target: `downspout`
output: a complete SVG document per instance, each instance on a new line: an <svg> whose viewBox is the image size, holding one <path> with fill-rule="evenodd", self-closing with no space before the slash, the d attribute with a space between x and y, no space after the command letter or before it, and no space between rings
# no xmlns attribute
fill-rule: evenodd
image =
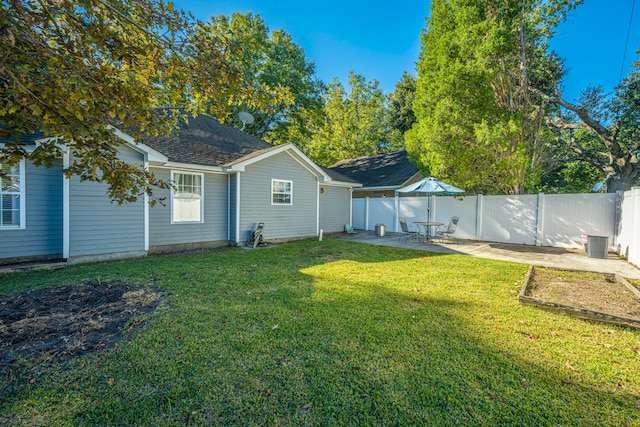
<svg viewBox="0 0 640 427"><path fill-rule="evenodd" d="M63 248L63 252L62 256L64 259L68 259L70 255L70 179L63 172ZM70 153L67 146L63 154L63 170L70 166Z"/></svg>
<svg viewBox="0 0 640 427"><path fill-rule="evenodd" d="M240 241L240 174L239 171L236 175L237 179L236 180L236 223L235 230L236 232L235 241L237 245Z"/></svg>
<svg viewBox="0 0 640 427"><path fill-rule="evenodd" d="M227 186L227 239L230 244L231 236L231 229L230 231L231 219L230 217L231 211L230 203L231 201L230 197L231 193L231 189L230 174L227 174L228 179Z"/></svg>
<svg viewBox="0 0 640 427"><path fill-rule="evenodd" d="M349 189L350 202L349 205L350 212L349 213L349 226L353 227L352 213L353 215L353 204L352 206L353 201L352 192L353 194L353 189L351 186Z"/></svg>
<svg viewBox="0 0 640 427"><path fill-rule="evenodd" d="M144 193L144 249L147 253L149 250L150 227L149 222L149 196L147 190ZM144 168L145 172L149 172L149 168L148 155L145 156Z"/></svg>
<svg viewBox="0 0 640 427"><path fill-rule="evenodd" d="M320 232L320 184L319 177L317 181L316 196L316 236L318 236Z"/></svg>

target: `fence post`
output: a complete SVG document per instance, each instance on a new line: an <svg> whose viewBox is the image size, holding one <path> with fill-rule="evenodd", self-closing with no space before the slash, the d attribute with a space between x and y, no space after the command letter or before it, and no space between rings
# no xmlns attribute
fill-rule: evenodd
<svg viewBox="0 0 640 427"><path fill-rule="evenodd" d="M394 232L398 233L399 213L399 198L398 193L395 193L395 206L394 225Z"/></svg>
<svg viewBox="0 0 640 427"><path fill-rule="evenodd" d="M368 195L365 199L365 230L366 232L369 228L369 199Z"/></svg>
<svg viewBox="0 0 640 427"><path fill-rule="evenodd" d="M478 241L482 241L482 229L483 223L482 225L483 211L483 195L478 193L477 198L477 209L476 216L477 220L476 229L476 236Z"/></svg>
<svg viewBox="0 0 640 427"><path fill-rule="evenodd" d="M537 206L536 231L536 239L535 237L536 246L542 246L544 238L544 223L545 219L544 215L545 201L545 193L538 193Z"/></svg>

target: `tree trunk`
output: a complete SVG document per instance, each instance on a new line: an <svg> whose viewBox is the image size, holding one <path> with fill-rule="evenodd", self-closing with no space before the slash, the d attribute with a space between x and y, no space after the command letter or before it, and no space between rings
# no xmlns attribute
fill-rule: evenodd
<svg viewBox="0 0 640 427"><path fill-rule="evenodd" d="M632 174L626 173L616 173L618 174L608 176L606 181L607 187L607 193L614 193L618 191L626 191L630 189L633 185L633 178Z"/></svg>

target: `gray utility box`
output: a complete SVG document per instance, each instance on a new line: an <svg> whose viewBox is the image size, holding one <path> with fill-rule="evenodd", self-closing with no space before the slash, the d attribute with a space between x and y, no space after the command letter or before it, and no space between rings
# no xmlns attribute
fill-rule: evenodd
<svg viewBox="0 0 640 427"><path fill-rule="evenodd" d="M595 258L606 259L608 252L608 236L602 236L588 235L587 238L587 249L586 247L588 257Z"/></svg>
<svg viewBox="0 0 640 427"><path fill-rule="evenodd" d="M375 227L375 232L376 236L384 237L385 235L386 228L384 224L376 224Z"/></svg>

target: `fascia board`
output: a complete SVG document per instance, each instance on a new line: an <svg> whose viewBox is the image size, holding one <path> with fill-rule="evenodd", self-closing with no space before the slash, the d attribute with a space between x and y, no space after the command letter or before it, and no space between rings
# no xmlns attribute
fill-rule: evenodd
<svg viewBox="0 0 640 427"><path fill-rule="evenodd" d="M362 184L358 183L354 183L332 180L334 181L328 181L322 182L322 185L327 186L340 187L357 188L362 187Z"/></svg>
<svg viewBox="0 0 640 427"><path fill-rule="evenodd" d="M226 174L230 172L224 168L219 166L211 166L195 164L176 162L167 162L160 165L150 165L153 167L163 169L177 169L198 171L210 173L224 173Z"/></svg>
<svg viewBox="0 0 640 427"><path fill-rule="evenodd" d="M286 143L278 146L261 154L239 162L230 164L227 169L229 170L242 172L245 171L246 166L256 163L265 159L283 152L287 152L315 175L323 178L324 181L329 181L332 179L327 174L292 143Z"/></svg>
<svg viewBox="0 0 640 427"><path fill-rule="evenodd" d="M162 153L143 143L137 142L134 138L115 127L111 125L107 125L107 129L113 131L115 135L124 141L133 149L145 155L145 160L150 163L155 164L163 164L168 162L168 157L163 154Z"/></svg>

